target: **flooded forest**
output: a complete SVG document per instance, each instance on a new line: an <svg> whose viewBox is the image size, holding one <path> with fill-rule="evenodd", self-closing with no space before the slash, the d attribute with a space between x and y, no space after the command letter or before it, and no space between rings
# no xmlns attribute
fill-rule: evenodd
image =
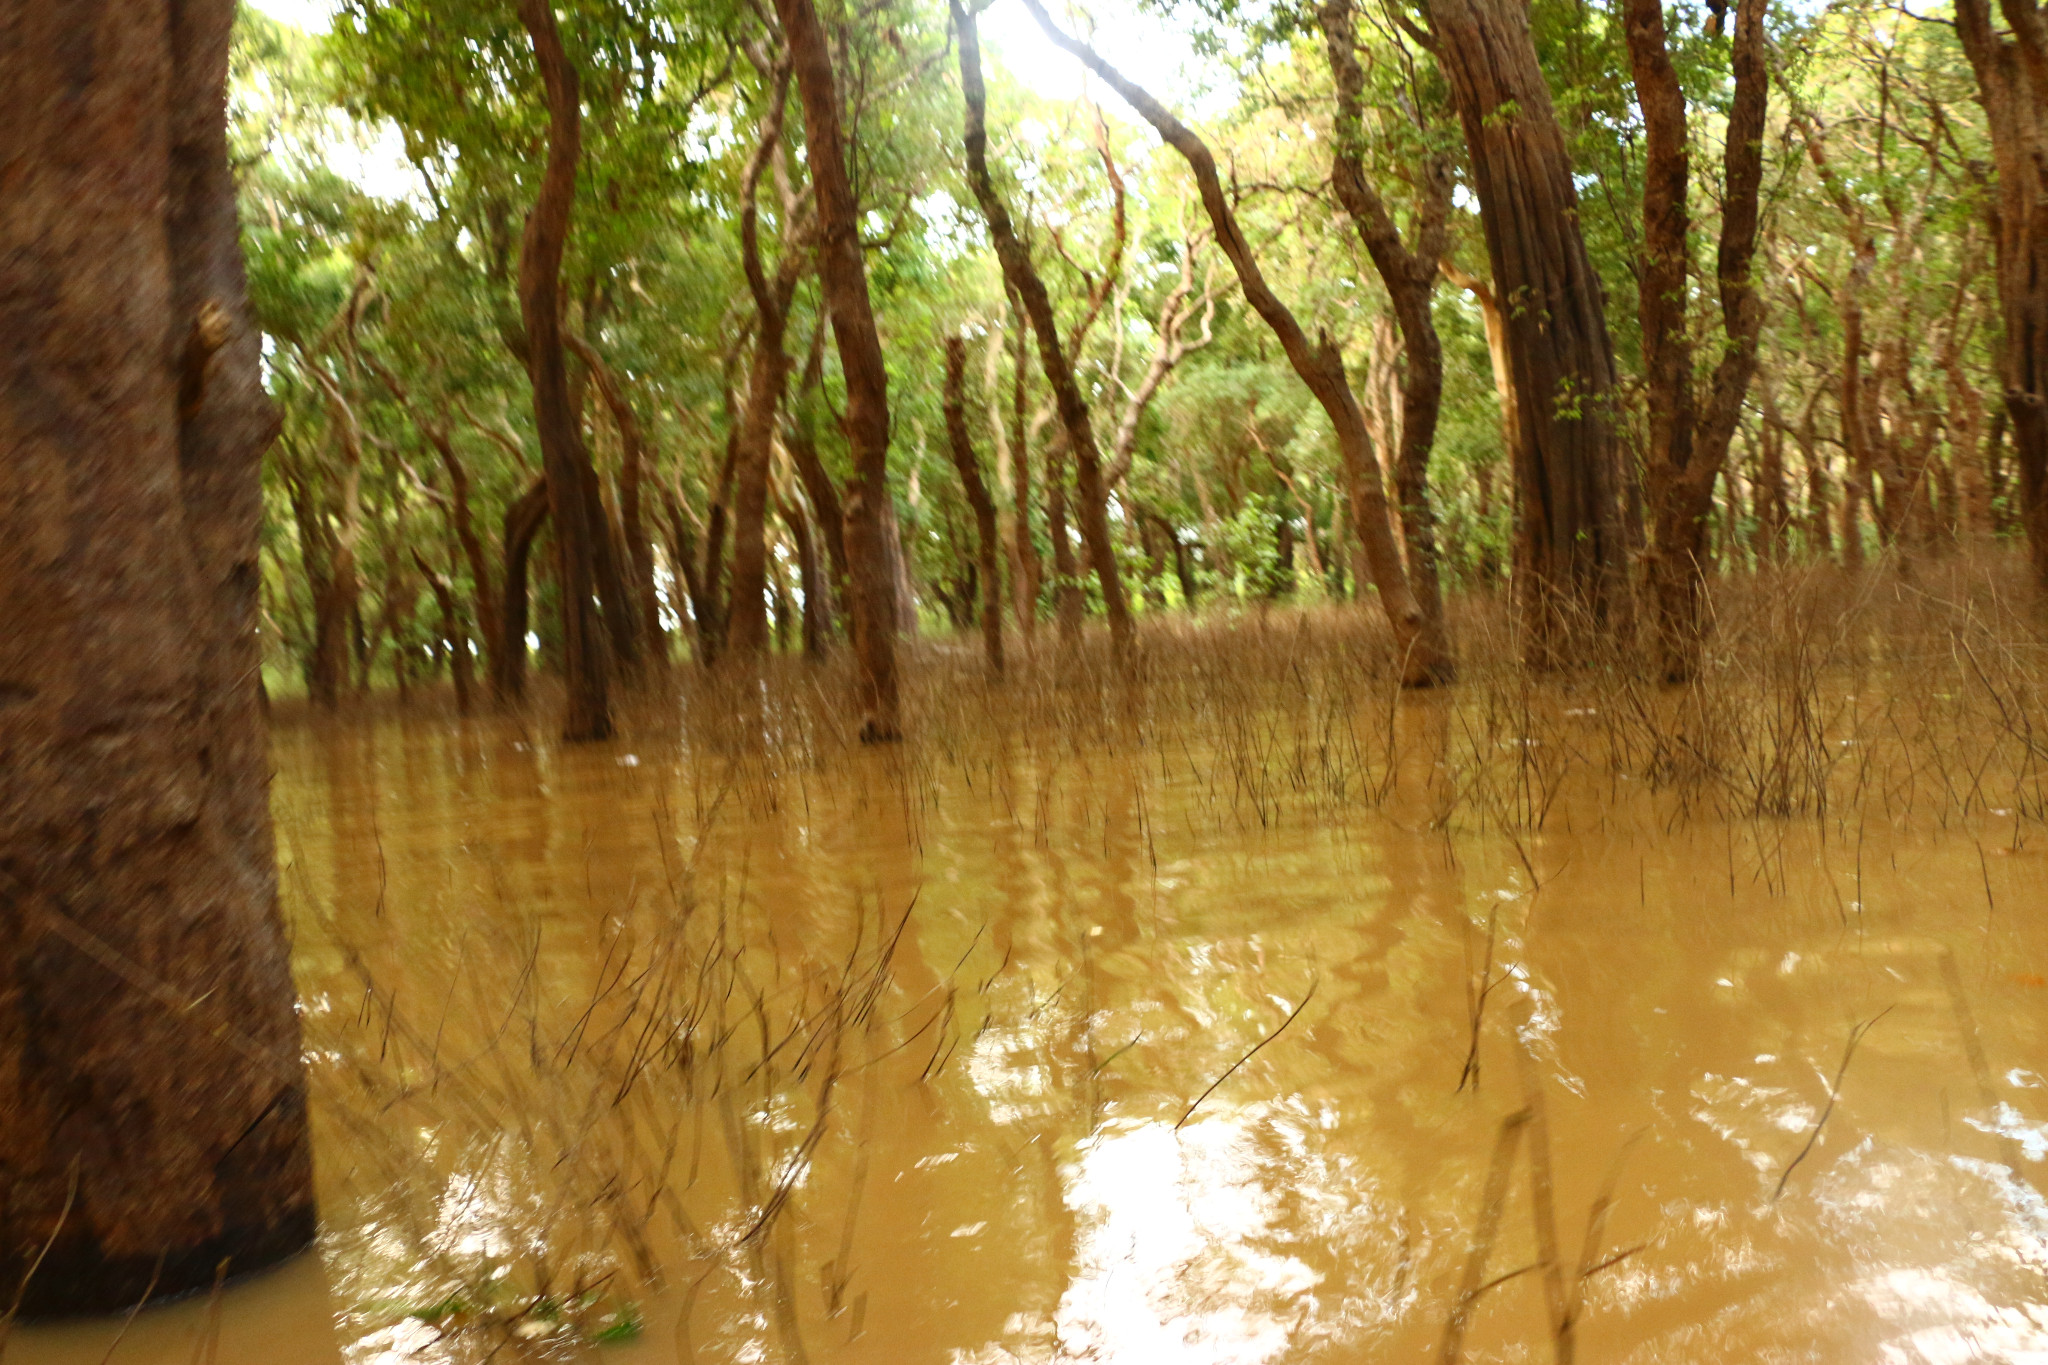
<svg viewBox="0 0 2048 1365"><path fill-rule="evenodd" d="M1293 1362L2011 1362L2048 1360L2048 24L2036 0L75 0L71 0L0 0L0 1360L7 1365L738 1365L1289 1365Z"/></svg>

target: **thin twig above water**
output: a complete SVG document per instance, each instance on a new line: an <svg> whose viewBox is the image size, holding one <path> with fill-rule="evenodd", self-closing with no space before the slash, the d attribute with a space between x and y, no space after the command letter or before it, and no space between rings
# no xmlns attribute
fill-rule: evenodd
<svg viewBox="0 0 2048 1365"><path fill-rule="evenodd" d="M1226 1080L1261 1050L1284 1032L1295 1020L1313 997L1320 981L1318 977L1312 979L1308 990L1301 1001L1279 1026L1244 1054L1220 1075L1188 1107L1173 1129L1178 1133L1199 1106Z"/></svg>
<svg viewBox="0 0 2048 1365"><path fill-rule="evenodd" d="M1892 1006L1887 1006L1883 1011L1853 1028L1848 1037L1841 1063L1830 1086L1826 1104L1801 1149L1783 1171L1772 1198L1773 1203L1782 1196L1792 1171L1808 1156L1815 1146L1822 1130L1836 1104L1847 1069L1859 1043L1867 1032L1886 1015L1891 1012Z"/></svg>

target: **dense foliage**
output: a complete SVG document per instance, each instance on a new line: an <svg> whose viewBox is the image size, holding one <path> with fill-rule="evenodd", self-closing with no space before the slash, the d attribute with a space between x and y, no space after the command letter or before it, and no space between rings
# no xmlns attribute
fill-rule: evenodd
<svg viewBox="0 0 2048 1365"><path fill-rule="evenodd" d="M490 655L512 508L541 469L515 291L522 231L546 151L547 115L532 49L512 0L343 0L331 33L315 39L245 10L232 84L249 274L282 427L269 461L266 603L275 689L304 679L321 700ZM817 279L803 127L773 15L723 0L572 0L557 12L582 92L582 152L561 289L573 390L621 561L650 564L667 658L716 656L728 538L764 535L775 642L822 649L844 628L824 602L829 487L847 476L843 381ZM1764 312L1757 361L1705 529L1709 563L1720 573L1800 559L1913 559L2024 532L2025 513L2000 380L1992 151L1969 65L1949 14L1849 1L1765 11L1768 103L1753 280ZM1331 425L1242 296L1184 161L1100 84L1072 103L1037 95L995 49L990 58L989 165L1054 304L1109 472L1108 517L1136 611L1371 595ZM1365 104L1355 137L1342 133L1320 3L1239 4L1156 4L1140 19L1204 55L1210 87L1188 113L1215 154L1246 242L1305 331L1339 346L1393 503L1409 358L1388 291L1332 187L1332 150L1347 145L1411 246L1448 188L1431 313L1443 354L1442 402L1426 467L1440 577L1451 591L1502 584L1515 572L1517 485L1485 311L1498 307L1467 149L1425 15L1362 3L1351 24ZM976 522L949 454L942 395L946 338L966 338L966 424L1003 524L1007 600L1033 619L1103 604L1081 545L1072 463L1032 338L998 268L963 158L954 24L933 0L826 6L872 294L889 371L891 496L904 552L899 578L927 629L968 627L978 612ZM1624 6L1536 0L1528 21L1580 194L1576 219L1599 278L1618 377L1612 394L1636 555L1651 553L1641 495L1655 403L1644 360L1645 126L1624 40ZM1719 357L1716 263L1735 15L1678 5L1663 10L1670 59L1691 115L1684 316L1701 385ZM732 527L733 471L763 328L745 249L751 203L762 278L788 263L786 387L775 406L763 524ZM333 149L395 132L413 172L411 187L379 195L330 168ZM547 666L558 630L551 556L538 552L530 639Z"/></svg>

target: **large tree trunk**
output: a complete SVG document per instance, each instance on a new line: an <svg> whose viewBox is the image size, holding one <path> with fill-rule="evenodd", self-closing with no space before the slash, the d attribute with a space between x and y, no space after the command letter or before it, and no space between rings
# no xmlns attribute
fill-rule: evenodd
<svg viewBox="0 0 2048 1365"><path fill-rule="evenodd" d="M819 274L848 391L844 425L853 458L854 477L844 502L850 612L863 716L860 733L865 742L900 739L901 721L896 655L894 583L890 572L887 461L889 430L886 369L869 296L858 231L859 208L847 173L840 102L826 35L810 0L775 0L805 111L807 161L817 202Z"/></svg>
<svg viewBox="0 0 2048 1365"><path fill-rule="evenodd" d="M258 338L248 318L224 131L231 0L112 4L13 0L0 7L0 81L11 110L0 144L8 185L0 200L0 593L0 1021L0 1281L10 1299L33 1263L21 1304L28 1316L102 1313L186 1292L277 1262L310 1244L314 1214L298 1024L278 906L258 677L259 461L276 423L258 382Z"/></svg>
<svg viewBox="0 0 2048 1365"><path fill-rule="evenodd" d="M1044 284L1014 229L1006 207L993 184L987 163L984 97L975 19L955 1L951 12L959 36L961 77L966 107L965 146L970 179L1009 288L1019 299L1037 340L1041 369L1051 386L1075 467L1083 545L1100 588L1114 648L1124 655L1133 647L1133 627L1109 528L1103 471L1088 405L1075 378Z"/></svg>
<svg viewBox="0 0 2048 1365"><path fill-rule="evenodd" d="M1706 628L1707 529L1715 480L1722 472L1754 371L1763 310L1749 275L1757 234L1767 93L1763 20L1767 0L1739 0L1733 44L1734 93L1725 137L1721 232L1717 262L1723 333L1722 352L1704 408L1696 407L1686 312L1690 250L1688 117L1685 98L1669 55L1661 0L1626 0L1626 33L1645 130L1644 243L1640 297L1650 436L1647 467L1654 536L1647 577L1656 615L1660 673L1669 682L1685 681L1696 673Z"/></svg>
<svg viewBox="0 0 2048 1365"><path fill-rule="evenodd" d="M1431 686L1448 679L1454 669L1440 621L1431 618L1412 589L1390 526L1376 458L1339 349L1326 335L1312 344L1292 313L1271 290L1238 224L1208 145L1153 97L1115 69L1088 45L1059 30L1039 0L1024 0L1035 21L1054 43L1075 56L1117 91L1186 162L1194 176L1219 246L1232 264L1247 300L1279 341L1293 369L1329 417L1346 474L1355 525L1386 611L1406 686Z"/></svg>
<svg viewBox="0 0 2048 1365"><path fill-rule="evenodd" d="M1987 117L1999 187L1995 215L1997 273L2003 325L2000 332L2001 368L2019 478L2019 506L2037 585L2048 591L2048 195L2044 195L2042 152L2048 133L2048 24L2033 0L2001 0L2000 10L2011 35L1994 30L1987 0L1956 0L1957 29L1974 72Z"/></svg>
<svg viewBox="0 0 2048 1365"><path fill-rule="evenodd" d="M1584 244L1570 160L1532 40L1525 8L1511 0L1430 0L1427 13L1438 56L1462 123L1497 295L1506 314L1506 349L1517 397L1518 586L1530 662L1543 666L1561 662L1566 629L1618 626L1627 614L1627 539L1622 512L1622 474L1614 411L1615 369L1599 279Z"/></svg>
<svg viewBox="0 0 2048 1365"><path fill-rule="evenodd" d="M528 30L545 87L549 121L548 152L541 187L521 242L519 292L537 430L540 438L562 583L561 603L568 704L563 733L571 741L602 739L613 732L609 706L610 659L593 597L598 590L598 539L607 532L589 493L595 478L582 440L580 413L571 400L564 359L559 293L560 274L580 151L580 114L577 77L562 48L553 11L547 0L520 0L520 17ZM608 611L624 607L616 598L606 603Z"/></svg>

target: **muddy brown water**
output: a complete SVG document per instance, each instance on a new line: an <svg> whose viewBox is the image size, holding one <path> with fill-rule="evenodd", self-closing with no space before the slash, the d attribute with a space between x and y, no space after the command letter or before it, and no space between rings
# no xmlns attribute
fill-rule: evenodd
<svg viewBox="0 0 2048 1365"><path fill-rule="evenodd" d="M1857 817L1781 822L1686 820L1624 784L1561 802L1539 835L1434 830L1420 801L1332 815L1250 807L1195 759L996 740L971 759L861 754L771 779L671 741L562 750L502 725L388 721L278 732L275 806L317 1095L323 1252L219 1296L139 1315L110 1359L270 1365L564 1355L637 1362L1241 1362L1442 1360L1449 1333L1469 1361L1557 1360L1560 1315L1580 1361L2048 1361L2048 840L1995 811L1936 832ZM620 994L657 977L699 1004L694 1027L606 1044L643 1070L629 1138L561 1059L592 1041ZM17 1331L7 1365L103 1361L119 1323ZM593 1283L577 1328L530 1306L541 1264L558 1299ZM744 964L706 989L686 940ZM694 925L664 959L655 928ZM587 1342L624 1318L631 1341Z"/></svg>

